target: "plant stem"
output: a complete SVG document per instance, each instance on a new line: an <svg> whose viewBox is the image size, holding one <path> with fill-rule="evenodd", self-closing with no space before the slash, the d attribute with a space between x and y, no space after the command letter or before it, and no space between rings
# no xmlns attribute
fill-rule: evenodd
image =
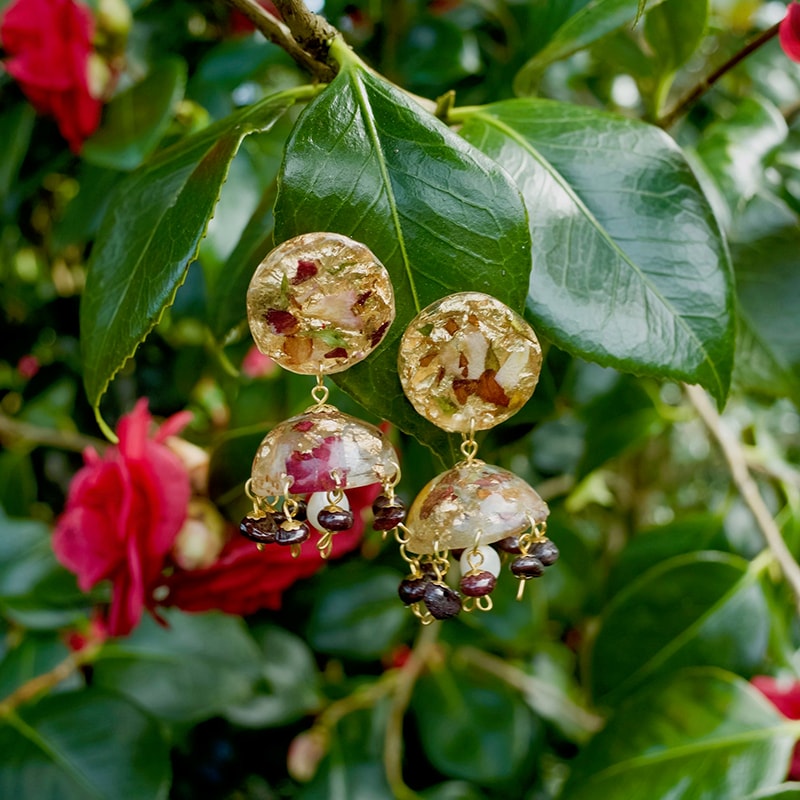
<svg viewBox="0 0 800 800"><path fill-rule="evenodd" d="M800 610L800 567L789 550L748 468L746 455L743 445L725 424L704 390L698 386L686 385L684 389L688 398L711 433L718 443L729 468L733 481L754 517L773 556L780 566L786 580L794 593L798 606Z"/></svg>
<svg viewBox="0 0 800 800"><path fill-rule="evenodd" d="M416 682L430 658L439 634L441 623L434 623L421 629L408 660L401 669L389 709L384 747L384 764L387 780L393 796L397 800L418 800L419 796L405 784L403 777L403 722Z"/></svg>
<svg viewBox="0 0 800 800"><path fill-rule="evenodd" d="M679 100L671 110L659 118L656 123L660 128L669 129L682 116L719 80L749 55L777 35L781 23L777 23L756 36L724 63L697 84Z"/></svg>
<svg viewBox="0 0 800 800"><path fill-rule="evenodd" d="M20 706L31 701L40 695L50 690L68 678L84 665L94 661L101 649L101 645L88 646L82 650L72 653L48 672L30 679L24 683L0 702L0 720L10 715Z"/></svg>
<svg viewBox="0 0 800 800"><path fill-rule="evenodd" d="M564 716L588 733L594 733L601 729L604 723L604 718L585 709L573 702L556 688L542 680L528 674L519 668L496 656L470 646L464 646L457 651L457 656L463 659L469 665L498 678L513 688L529 697L540 697L549 700L557 693L560 707Z"/></svg>
<svg viewBox="0 0 800 800"><path fill-rule="evenodd" d="M325 60L321 61L313 54L314 50L308 51L303 45L301 41L295 39L291 27L266 10L255 0L228 0L228 2L246 16L267 39L286 51L299 66L308 72L315 78L322 82L328 82L334 77L334 73ZM296 17L287 12L284 7L287 3L276 3L287 22ZM289 5L301 5L306 14L313 16L302 4L293 3Z"/></svg>
<svg viewBox="0 0 800 800"><path fill-rule="evenodd" d="M37 446L47 446L74 452L81 452L89 446L101 452L107 446L107 442L75 432L58 430L34 425L14 419L0 412L0 438L6 445L20 442Z"/></svg>
<svg viewBox="0 0 800 800"><path fill-rule="evenodd" d="M342 35L322 17L311 12L301 0L275 0L275 4L286 24L289 33L295 43L315 65L312 73L320 80L328 82L336 75L336 64L329 56L330 44Z"/></svg>

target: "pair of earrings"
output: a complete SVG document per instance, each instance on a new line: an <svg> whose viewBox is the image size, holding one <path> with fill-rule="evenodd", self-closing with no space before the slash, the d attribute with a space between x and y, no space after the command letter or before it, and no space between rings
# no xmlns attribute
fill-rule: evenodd
<svg viewBox="0 0 800 800"><path fill-rule="evenodd" d="M383 491L373 504L375 530L393 532L411 572L399 586L399 596L425 624L475 609L488 610L501 566L499 551L513 554L510 570L520 580L518 598L527 580L539 576L558 558L558 550L546 536L547 505L531 487L511 472L478 459L475 432L490 428L511 417L530 397L538 380L543 356L533 330L520 316L491 296L469 291L445 297L424 309L408 326L399 345L398 370L404 392L418 413L445 431L462 433L461 462L435 478L421 491L408 512L394 491L401 477L396 453L379 429L329 406L324 376L344 370L367 357L381 343L395 316L393 289L386 269L366 246L336 233L309 233L284 242L264 258L251 280L247 298L248 321L258 349L289 371L316 376L311 407L275 427L261 442L245 489L254 506L240 524L241 533L262 548L272 544L289 546L296 556L314 528L321 532L317 547L323 559L329 556L335 534L355 524L344 490L380 482ZM460 557L460 593L447 583L452 553Z"/></svg>

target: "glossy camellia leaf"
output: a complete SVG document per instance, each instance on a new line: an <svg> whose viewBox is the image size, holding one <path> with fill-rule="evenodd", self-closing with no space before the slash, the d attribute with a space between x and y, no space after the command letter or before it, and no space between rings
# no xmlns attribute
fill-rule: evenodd
<svg viewBox="0 0 800 800"><path fill-rule="evenodd" d="M796 800L800 795L800 783L795 782L781 784L771 788L759 791L746 797L742 800Z"/></svg>
<svg viewBox="0 0 800 800"><path fill-rule="evenodd" d="M779 784L786 774L794 742L800 732L800 723L787 721L752 687L739 677L716 668L694 668L680 671L654 683L630 698L573 763L570 777L558 800L608 800L698 798L705 800L728 800L760 795L755 792Z"/></svg>
<svg viewBox="0 0 800 800"><path fill-rule="evenodd" d="M337 383L369 410L412 434L447 457L454 455L446 436L416 414L404 397L397 373L397 344L410 319L434 300L457 291L473 290L489 293L521 312L530 273L530 239L521 195L502 169L391 85L369 71L338 41L331 50L342 62L341 71L330 87L303 112L287 145L275 213L276 242L310 231L336 231L368 245L388 269L394 285L397 316L377 354L337 376Z"/></svg>
<svg viewBox="0 0 800 800"><path fill-rule="evenodd" d="M768 643L770 616L766 600L758 581L759 570L764 566L763 558L750 564L738 556L714 551L701 551L671 558L650 569L617 595L606 608L589 654L588 667L591 690L598 703L613 704L658 674L686 666L711 665L743 672L751 671L761 663Z"/></svg>
<svg viewBox="0 0 800 800"><path fill-rule="evenodd" d="M357 659L377 659L401 641L412 620L411 615L397 597L397 587L404 576L396 570L359 563L352 563L326 572L320 578L314 594L315 603L308 622L306 639L316 651Z"/></svg>
<svg viewBox="0 0 800 800"><path fill-rule="evenodd" d="M169 746L156 722L135 706L116 696L97 690L53 694L31 706L25 706L0 722L0 796L4 798L40 798L44 800L119 800L124 797L142 800L165 800L168 794L170 779Z"/></svg>
<svg viewBox="0 0 800 800"><path fill-rule="evenodd" d="M666 0L647 13L644 24L645 37L650 47L659 75L656 95L655 112L659 114L665 102L676 71L692 56L702 40L708 18L709 0Z"/></svg>
<svg viewBox="0 0 800 800"><path fill-rule="evenodd" d="M522 190L529 211L534 261L528 304L536 325L561 348L595 362L633 373L676 378L705 386L721 404L729 389L734 344L733 281L725 244L712 212L679 148L664 132L652 126L596 110L546 100L513 100L457 112L455 118L464 121L462 135L506 168Z"/></svg>
<svg viewBox="0 0 800 800"><path fill-rule="evenodd" d="M735 375L736 383L753 391L771 396L788 396L800 407L800 326L796 325L800 298L800 232L794 225L753 241L734 245L733 250L739 300L739 347Z"/></svg>
<svg viewBox="0 0 800 800"><path fill-rule="evenodd" d="M596 0L587 5L567 20L554 34L546 46L531 58L518 73L514 81L514 90L517 95L530 95L536 92L540 76L546 67L553 62L563 59L587 47L607 35L627 24L633 25L644 10L644 3L640 0ZM647 4L647 9L652 9L664 0L651 0Z"/></svg>
<svg viewBox="0 0 800 800"><path fill-rule="evenodd" d="M714 182L724 200L723 213L723 223L730 231L732 237L736 237L738 224L737 211L741 210L745 203L770 185L765 172L769 155L787 139L788 126L780 110L766 98L746 97L741 100L730 118L718 121L709 127L696 147L696 154L705 170Z"/></svg>
<svg viewBox="0 0 800 800"><path fill-rule="evenodd" d="M144 619L131 636L106 645L94 667L94 684L125 695L157 717L172 721L188 722L203 719L222 712L228 705L241 703L252 696L254 684L258 677L261 653L240 619L217 613L193 615L173 611L163 614L169 627L164 627L149 618Z"/></svg>
<svg viewBox="0 0 800 800"><path fill-rule="evenodd" d="M596 398L582 410L582 417L586 420L585 449L576 476L581 479L610 460L650 439L664 426L652 398L637 380L628 376L621 376L610 391Z"/></svg>
<svg viewBox="0 0 800 800"><path fill-rule="evenodd" d="M251 133L268 130L293 102L311 97L318 89L302 87L273 95L175 144L135 171L118 186L94 246L81 307L81 334L85 386L91 404L96 408L108 384L172 302L210 220L229 167L243 137Z"/></svg>
<svg viewBox="0 0 800 800"><path fill-rule="evenodd" d="M628 542L613 565L608 577L607 586L610 595L622 590L651 568L670 558L697 551L714 549L713 545L724 540L723 517L711 514L698 514L677 520L668 524L640 531Z"/></svg>
<svg viewBox="0 0 800 800"><path fill-rule="evenodd" d="M444 775L485 785L517 785L529 776L532 765L532 752L540 737L541 726L518 696L500 681L484 678L454 665L446 665L431 671L420 679L415 688L412 705L421 744L429 761Z"/></svg>
<svg viewBox="0 0 800 800"><path fill-rule="evenodd" d="M181 59L171 58L156 66L146 78L118 95L106 106L103 124L94 135L85 142L81 152L83 160L99 166L121 170L131 170L139 166L156 147L164 134L184 93L186 82L186 63Z"/></svg>
<svg viewBox="0 0 800 800"><path fill-rule="evenodd" d="M319 709L322 705L318 672L313 653L302 639L276 626L267 626L253 630L253 636L261 646L260 672L253 696L238 704L232 704L225 709L225 716L237 725L256 728L285 725Z"/></svg>

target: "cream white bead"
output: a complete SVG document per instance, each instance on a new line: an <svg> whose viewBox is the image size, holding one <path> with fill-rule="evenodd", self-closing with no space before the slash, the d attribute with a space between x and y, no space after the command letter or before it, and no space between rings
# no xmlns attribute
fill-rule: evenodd
<svg viewBox="0 0 800 800"><path fill-rule="evenodd" d="M501 563L500 558L496 551L491 546L483 545L476 548L468 548L464 550L460 560L460 567L462 576L465 575L473 569L489 572L497 577L501 570Z"/></svg>
<svg viewBox="0 0 800 800"><path fill-rule="evenodd" d="M317 531L321 529L318 519L318 513L331 504L329 497L327 492L315 492L309 498L307 504L307 520ZM346 511L350 511L350 505L347 496L343 495L341 500L337 501L336 505Z"/></svg>

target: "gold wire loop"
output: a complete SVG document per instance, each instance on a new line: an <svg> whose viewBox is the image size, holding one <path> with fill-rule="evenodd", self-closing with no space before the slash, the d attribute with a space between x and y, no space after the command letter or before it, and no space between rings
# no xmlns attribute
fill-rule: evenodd
<svg viewBox="0 0 800 800"><path fill-rule="evenodd" d="M419 620L422 625L429 625L434 621L434 617L427 610L423 611L421 608L420 603L415 603L410 606L412 612Z"/></svg>
<svg viewBox="0 0 800 800"><path fill-rule="evenodd" d="M333 543L333 532L324 530L321 535L317 543L317 548L321 558L327 560L331 555Z"/></svg>
<svg viewBox="0 0 800 800"><path fill-rule="evenodd" d="M476 608L481 611L490 611L493 607L493 598L489 595L486 595L476 598Z"/></svg>
<svg viewBox="0 0 800 800"><path fill-rule="evenodd" d="M411 538L411 531L406 527L404 523L399 523L394 530L394 536L397 543L402 546L408 544Z"/></svg>
<svg viewBox="0 0 800 800"><path fill-rule="evenodd" d="M462 434L462 442L460 447L460 451L465 458L467 464L471 464L478 452L478 444L474 437L475 429L475 422L474 418L471 418L470 423L470 432Z"/></svg>
<svg viewBox="0 0 800 800"><path fill-rule="evenodd" d="M391 477L385 479L382 483L382 488L384 493L390 502L394 500L395 494L394 490L401 478L401 470L399 465L396 461L391 465L395 467L395 471Z"/></svg>
<svg viewBox="0 0 800 800"><path fill-rule="evenodd" d="M317 380L316 384L311 391L311 395L315 402L314 408L321 408L327 401L329 397L329 390L325 385L322 373L317 375Z"/></svg>

